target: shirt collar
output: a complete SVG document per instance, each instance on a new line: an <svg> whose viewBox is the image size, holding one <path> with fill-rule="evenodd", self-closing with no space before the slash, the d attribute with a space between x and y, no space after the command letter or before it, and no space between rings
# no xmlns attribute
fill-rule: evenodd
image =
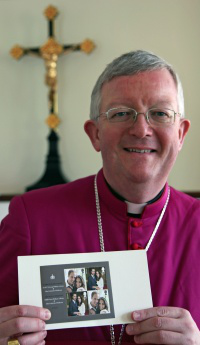
<svg viewBox="0 0 200 345"><path fill-rule="evenodd" d="M144 208L147 204L147 203L138 204L132 203L128 201L125 200L125 202L127 205L127 213L134 214L141 214Z"/></svg>
<svg viewBox="0 0 200 345"><path fill-rule="evenodd" d="M127 203L122 200L121 200L114 195L108 186L103 174L103 169L102 169L98 172L97 179L98 192L99 194L100 202L103 202L109 210L110 213L115 214L115 217L122 219L127 218L128 207ZM141 216L141 218L147 218L155 215L160 213L164 205L167 198L168 189L168 185L167 182L162 191L161 190L161 195L158 200L155 201L149 204L143 205L143 210Z"/></svg>

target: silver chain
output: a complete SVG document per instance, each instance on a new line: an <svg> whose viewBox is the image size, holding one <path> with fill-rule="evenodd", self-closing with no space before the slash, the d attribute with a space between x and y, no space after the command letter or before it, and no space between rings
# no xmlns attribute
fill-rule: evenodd
<svg viewBox="0 0 200 345"><path fill-rule="evenodd" d="M97 183L97 174L95 177L94 183L95 197L96 203L96 207L98 226L99 236L100 246L101 252L105 252L104 242L103 233L102 223L101 216L100 205L98 192ZM116 345L115 340L114 326L112 325L110 325L110 329L111 343L112 345ZM122 341L123 334L125 329L125 325L123 324L121 328L121 330L119 338L118 345L121 345Z"/></svg>
<svg viewBox="0 0 200 345"><path fill-rule="evenodd" d="M94 187L95 195L96 207L97 217L98 227L100 246L101 252L105 252L102 223L100 206L98 190L97 183L97 176L96 174L94 181ZM153 232L147 245L145 249L146 253L149 248L154 238L162 219L166 210L169 201L170 195L170 188L168 188L168 195L164 206L162 210ZM115 339L114 326L112 325L110 326L111 344L115 345ZM121 330L119 338L118 345L122 345L122 339L124 332L125 328L125 324L123 324L121 328Z"/></svg>

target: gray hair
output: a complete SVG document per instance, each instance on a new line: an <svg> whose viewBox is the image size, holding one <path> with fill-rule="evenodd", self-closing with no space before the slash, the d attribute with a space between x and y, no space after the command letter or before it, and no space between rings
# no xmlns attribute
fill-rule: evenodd
<svg viewBox="0 0 200 345"><path fill-rule="evenodd" d="M101 100L101 90L104 83L108 82L112 79L116 77L134 75L146 71L151 71L156 70L167 69L171 75L174 81L177 88L177 92L178 110L182 117L184 117L184 101L183 90L180 79L176 72L174 71L173 67L169 64L163 59L153 54L153 53L141 50L137 50L122 55L111 62L106 68L100 76L97 81L94 87L91 95L90 118L95 120L99 114L100 110Z"/></svg>

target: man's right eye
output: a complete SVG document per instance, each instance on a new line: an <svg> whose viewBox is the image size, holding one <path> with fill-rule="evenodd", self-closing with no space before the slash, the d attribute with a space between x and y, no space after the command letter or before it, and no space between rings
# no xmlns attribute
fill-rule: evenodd
<svg viewBox="0 0 200 345"><path fill-rule="evenodd" d="M123 118L130 115L130 112L126 111L120 111L116 112L112 112L110 113L110 117L111 119L116 118Z"/></svg>
<svg viewBox="0 0 200 345"><path fill-rule="evenodd" d="M129 112L122 111L124 112L118 112L114 115L117 117L123 117L129 114L127 113Z"/></svg>

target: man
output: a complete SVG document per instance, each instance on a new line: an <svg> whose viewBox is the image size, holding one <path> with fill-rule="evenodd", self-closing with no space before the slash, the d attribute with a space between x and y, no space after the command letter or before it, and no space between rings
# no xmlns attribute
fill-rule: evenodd
<svg viewBox="0 0 200 345"><path fill-rule="evenodd" d="M68 276L66 290L69 294L70 293L74 291L75 274L76 273L72 270L69 270L68 272Z"/></svg>
<svg viewBox="0 0 200 345"><path fill-rule="evenodd" d="M90 274L88 278L88 282L87 286L88 290L96 290L100 288L98 287L95 275L95 269L93 268L91 269L90 270Z"/></svg>
<svg viewBox="0 0 200 345"><path fill-rule="evenodd" d="M110 251L133 250L149 247L147 253L154 308L147 310L133 311L132 317L135 323L128 325L123 335L120 326L114 327L116 343L121 332L122 343L159 344L200 344L200 312L200 276L199 272L200 250L200 201L190 197L169 187L167 183L168 176L182 146L190 125L189 121L184 118L184 104L181 84L177 75L169 64L153 54L143 51L136 51L124 55L114 60L105 70L99 78L93 90L91 102L91 118L85 124L85 130L97 152L101 152L103 165L96 177L90 176L68 184L31 192L13 199L10 206L10 215L3 220L0 233L0 255L1 271L0 294L2 307L18 304L17 277L17 255L93 252L103 250ZM0 332L3 344L7 344L9 337L19 333L18 339L20 344L41 344L46 334L44 320L50 317L45 309L28 306L4 307L0 312ZM108 327L78 328L49 332L46 341L48 345L54 340L64 344L69 340L69 344L109 343L113 329ZM157 231L152 242L153 230Z"/></svg>
<svg viewBox="0 0 200 345"><path fill-rule="evenodd" d="M77 300L77 295L78 294L74 293L72 294L72 298L69 304L69 308L68 313L69 316L80 316L81 314L78 309Z"/></svg>
<svg viewBox="0 0 200 345"><path fill-rule="evenodd" d="M97 309L99 296L97 292L95 291L94 290L91 294L91 298L90 305L89 314L93 315L97 314Z"/></svg>

